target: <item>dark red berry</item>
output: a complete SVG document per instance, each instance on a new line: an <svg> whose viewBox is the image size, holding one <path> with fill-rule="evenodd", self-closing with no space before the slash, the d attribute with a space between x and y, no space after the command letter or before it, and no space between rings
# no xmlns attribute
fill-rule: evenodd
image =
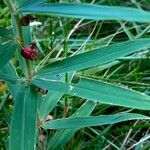
<svg viewBox="0 0 150 150"><path fill-rule="evenodd" d="M32 60L36 59L38 56L38 51L36 46L35 43L32 43L32 45L22 48L21 53L21 54L25 59Z"/></svg>

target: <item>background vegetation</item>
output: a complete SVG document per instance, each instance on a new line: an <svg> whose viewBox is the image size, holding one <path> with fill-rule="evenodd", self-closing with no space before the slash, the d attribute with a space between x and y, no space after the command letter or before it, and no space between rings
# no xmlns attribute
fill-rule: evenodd
<svg viewBox="0 0 150 150"><path fill-rule="evenodd" d="M31 63L31 68L38 72L31 82L36 86L32 92L22 87L19 88L18 83L13 83L15 79L15 73L11 70L15 69L20 79L21 85L28 84L25 79L26 75L25 64L18 49L0 74L0 105L0 149L8 149L8 145L13 149L19 150L17 146L15 147L13 143L18 145L19 136L24 136L24 128L17 133L16 129L21 128L19 119L17 124L11 124L12 116L14 108L14 99L22 100L23 95L17 91L26 91L26 99L32 98L37 100L37 95L33 93L38 93L39 97L37 126L36 131L36 149L54 149L77 150L97 149L110 150L114 149L123 150L141 149L145 150L150 148L150 136L149 132L150 128L149 119L141 119L143 116L135 118L137 114L149 116L150 104L149 93L150 95L150 61L149 57L150 37L150 14L147 20L141 14L130 19L130 11L126 19L119 18L109 19L104 18L100 19L87 17L83 15L75 17L70 13L74 17L64 17L66 14L57 14L42 12L37 13L31 1L20 2L16 0L13 6L20 7L18 11L26 12L26 9L31 10L31 14L35 14L35 20L30 22L30 31L28 26L22 27L25 45L30 45L31 41L35 43L39 51L38 58ZM146 11L150 10L150 0L125 0L127 1L115 0L50 0L49 3L76 3L80 5L82 3L93 3L98 5L119 6L120 10L124 7L138 8L139 13L142 9ZM15 30L11 17L10 10L2 1L0 7L0 38L1 50L5 44L9 43L13 38L12 30ZM116 122L112 120L107 125L96 122L92 124L93 119L86 122L84 126L81 117L121 114L127 113L127 118ZM21 102L16 104L17 114L21 114L18 118L22 119L29 116L21 116L23 111L32 118L26 118L24 123L31 129L34 116L31 109L35 106L33 101L30 103L26 103L25 110L20 110L22 109ZM102 56L98 57L99 53L86 57L86 55L78 59L78 57L63 62L57 60L66 59L71 56L77 55L95 50L102 49ZM67 85L50 82L48 81L62 81L76 90L66 92ZM105 52L111 55L114 53L108 60L100 60ZM75 122L63 122L63 118L72 118L77 116L77 120L72 120ZM63 117L62 121L55 122L49 126L50 121ZM24 139L29 139L32 143L32 133L29 132ZM115 47L115 44L126 42L130 42L135 41L135 43L125 43L119 47ZM108 50L104 48L114 44L114 51ZM118 56L117 51L124 51L124 53ZM135 115L128 118L128 113L132 113ZM78 85L80 89L74 85L80 84L80 78L83 83ZM121 12L117 10L116 14L121 16ZM109 122L109 118L105 117L104 120ZM44 65L53 63L50 67ZM10 127L13 131L10 137ZM131 99L135 99L135 102L130 102ZM135 94L133 90L140 91ZM131 48L134 47L132 51L127 51ZM5 58L1 57L1 63ZM78 60L82 61L76 65ZM8 52L9 48L4 47ZM70 9L66 7L66 12ZM26 149L25 145L21 148ZM72 63L72 66L66 66ZM89 91L98 91L93 93ZM106 99L106 102L100 99ZM99 98L99 102L95 101ZM137 120L130 120L134 118ZM56 63L52 62L59 61ZM49 75L51 72L52 76ZM98 84L100 81L101 85ZM121 121L128 120L125 122Z"/></svg>

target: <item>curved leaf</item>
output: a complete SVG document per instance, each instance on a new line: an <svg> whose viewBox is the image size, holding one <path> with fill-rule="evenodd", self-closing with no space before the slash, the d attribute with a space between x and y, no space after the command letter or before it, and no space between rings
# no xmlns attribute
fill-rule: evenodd
<svg viewBox="0 0 150 150"><path fill-rule="evenodd" d="M147 110L150 110L150 96L144 94L133 90L107 83L107 82L98 81L89 79L81 79L81 80L78 84L66 83L60 81L54 80L56 81L52 80L41 78L37 79L33 79L32 84L36 85L36 86L51 90L62 92L75 96L81 97L89 100L96 101L108 104L122 106L132 108Z"/></svg>
<svg viewBox="0 0 150 150"><path fill-rule="evenodd" d="M74 128L76 129L66 129L58 130L55 134L50 140L48 143L48 149L52 149L51 150L58 148L61 144L62 145L66 144L73 135L78 129L79 128ZM89 116L95 107L96 105L97 104L91 101L88 101L86 102L70 117L74 118L73 117Z"/></svg>
<svg viewBox="0 0 150 150"><path fill-rule="evenodd" d="M81 128L91 126L96 126L112 124L121 122L129 120L146 119L150 120L150 117L139 114L133 113L120 113L122 114L108 115L104 115L92 117L78 117L74 118L60 119L55 120L47 122L42 125L43 128L48 129L56 129L77 128Z"/></svg>
<svg viewBox="0 0 150 150"><path fill-rule="evenodd" d="M55 4L50 4L32 5L27 5L19 9L20 12L31 13L48 15L63 16L67 17L80 18L88 19L101 20L126 20L131 21L146 22L150 22L150 13L143 10L132 8L119 7L111 6L103 6L92 4L81 4L61 3L57 4L59 3Z"/></svg>
<svg viewBox="0 0 150 150"><path fill-rule="evenodd" d="M120 58L131 53L136 52L142 49L149 48L150 46L150 40L149 38L147 39L140 39L132 41L124 42L118 44L114 44L110 46L102 48L80 54L77 55L69 58L57 61L48 65L47 65L37 72L36 77L43 77L60 74L60 73L64 73L72 71L77 71L98 65L102 65L110 62Z"/></svg>

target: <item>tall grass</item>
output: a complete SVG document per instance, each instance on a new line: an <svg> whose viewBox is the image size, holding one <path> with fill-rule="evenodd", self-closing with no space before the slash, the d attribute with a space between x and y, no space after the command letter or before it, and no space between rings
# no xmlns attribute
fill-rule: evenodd
<svg viewBox="0 0 150 150"><path fill-rule="evenodd" d="M1 135L0 145L2 149L19 150L45 149L49 150L56 149L84 149L116 149L120 150L143 149L149 149L149 118L150 103L149 88L149 53L150 43L149 34L150 28L149 24L150 20L149 1L127 1L125 2L117 0L89 1L77 1L62 0L58 2L54 1L39 0L35 1L31 0L4 0L5 5L1 5L3 12L7 12L11 18L11 25L3 23L0 29L0 89L1 99L0 108L1 112L0 137Z"/></svg>

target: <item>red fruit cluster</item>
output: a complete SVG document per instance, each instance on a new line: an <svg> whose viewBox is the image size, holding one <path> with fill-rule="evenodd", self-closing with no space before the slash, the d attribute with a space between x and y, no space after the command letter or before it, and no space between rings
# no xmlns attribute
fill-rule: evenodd
<svg viewBox="0 0 150 150"><path fill-rule="evenodd" d="M38 56L38 51L36 46L35 43L32 43L32 45L22 48L21 53L21 54L25 59L32 60L36 59Z"/></svg>

